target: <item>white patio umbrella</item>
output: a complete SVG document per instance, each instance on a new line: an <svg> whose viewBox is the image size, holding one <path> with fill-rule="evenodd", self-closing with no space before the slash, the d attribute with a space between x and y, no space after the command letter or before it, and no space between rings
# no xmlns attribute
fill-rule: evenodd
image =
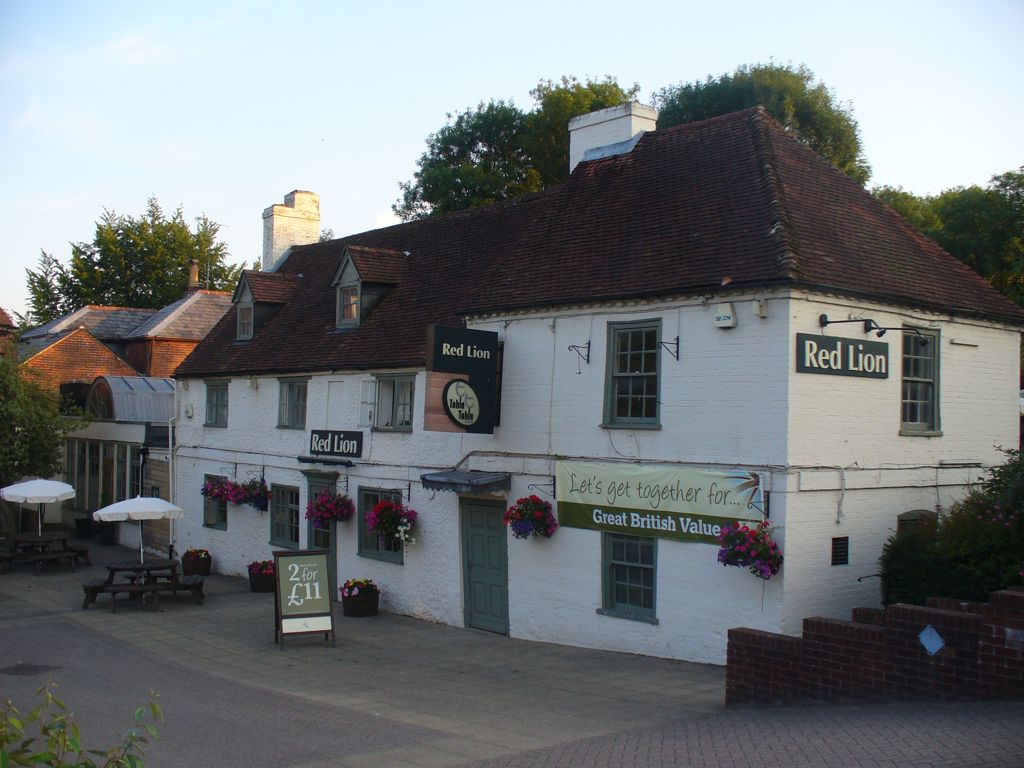
<svg viewBox="0 0 1024 768"><path fill-rule="evenodd" d="M137 520L140 524L140 561L144 561L143 540L143 520L178 519L184 516L183 509L160 498L139 496L134 498L119 502L100 509L93 513L93 518L98 521L115 522L130 520Z"/></svg>
<svg viewBox="0 0 1024 768"><path fill-rule="evenodd" d="M58 481L45 479L35 479L0 488L0 497L11 502L22 503L38 503L38 534L42 533L41 528L44 516L43 505L74 498L77 492L71 485Z"/></svg>

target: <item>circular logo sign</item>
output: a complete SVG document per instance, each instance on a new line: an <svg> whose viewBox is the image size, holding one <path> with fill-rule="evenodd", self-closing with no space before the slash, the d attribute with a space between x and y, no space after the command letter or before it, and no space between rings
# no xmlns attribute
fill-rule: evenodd
<svg viewBox="0 0 1024 768"><path fill-rule="evenodd" d="M459 426L468 427L476 423L480 416L480 402L475 392L466 380L453 380L446 385L443 391L443 406L450 419Z"/></svg>

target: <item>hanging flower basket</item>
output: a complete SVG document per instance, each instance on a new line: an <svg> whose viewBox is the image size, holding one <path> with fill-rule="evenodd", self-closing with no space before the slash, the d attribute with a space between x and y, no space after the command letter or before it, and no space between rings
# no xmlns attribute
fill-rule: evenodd
<svg viewBox="0 0 1024 768"><path fill-rule="evenodd" d="M779 571L783 562L783 555L772 537L774 530L767 521L763 521L753 528L738 522L723 528L717 539L720 549L718 553L718 562L725 566L747 567L756 577L767 580Z"/></svg>
<svg viewBox="0 0 1024 768"><path fill-rule="evenodd" d="M380 590L371 579L348 579L339 590L342 601L343 615L351 617L361 617L378 615Z"/></svg>
<svg viewBox="0 0 1024 768"><path fill-rule="evenodd" d="M552 512L552 505L534 494L517 500L516 504L508 508L505 513L503 519L504 524L510 528L515 538L526 539L532 535L537 538L550 538L559 526Z"/></svg>
<svg viewBox="0 0 1024 768"><path fill-rule="evenodd" d="M366 516L366 523L367 529L387 538L396 538L407 544L415 544L415 539L410 535L417 522L417 514L415 510L406 507L399 502L388 500L382 500L376 504Z"/></svg>
<svg viewBox="0 0 1024 768"><path fill-rule="evenodd" d="M269 504L270 492L263 477L239 484L227 479L204 482L200 490L201 494L205 497L223 500L234 505L248 504L261 511L267 511Z"/></svg>
<svg viewBox="0 0 1024 768"><path fill-rule="evenodd" d="M355 509L353 502L347 494L339 494L332 490L326 489L316 495L307 505L305 516L316 528L327 529L332 521L346 521L353 516Z"/></svg>

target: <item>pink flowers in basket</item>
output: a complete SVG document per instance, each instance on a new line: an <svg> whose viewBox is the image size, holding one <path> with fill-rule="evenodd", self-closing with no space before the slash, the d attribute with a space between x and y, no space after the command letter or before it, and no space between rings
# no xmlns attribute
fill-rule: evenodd
<svg viewBox="0 0 1024 768"><path fill-rule="evenodd" d="M747 567L755 576L765 580L778 573L783 561L783 555L772 537L773 529L767 521L763 521L753 528L739 522L735 522L723 528L717 539L719 546L718 561L725 566Z"/></svg>

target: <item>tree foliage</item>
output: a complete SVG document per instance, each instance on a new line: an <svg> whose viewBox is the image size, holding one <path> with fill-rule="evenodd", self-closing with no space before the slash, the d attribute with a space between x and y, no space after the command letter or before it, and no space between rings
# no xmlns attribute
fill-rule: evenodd
<svg viewBox="0 0 1024 768"><path fill-rule="evenodd" d="M525 113L511 103L496 99L448 118L448 123L427 138L427 149L417 162L418 168L412 181L401 183L402 197L393 206L394 212L405 221L489 204L537 190L566 179L568 172L568 120L575 116L628 101L635 96L638 86L625 91L611 77L581 83L574 78L563 77L559 82L541 81L531 93L537 104L533 111Z"/></svg>
<svg viewBox="0 0 1024 768"><path fill-rule="evenodd" d="M105 211L97 223L93 242L73 243L70 260L67 266L43 251L37 270L26 270L31 318L38 323L46 322L88 304L149 308L160 308L180 299L187 289L191 259L198 260L201 275L213 289L231 288L236 283L242 267L227 265L227 245L216 240L220 226L203 215L199 217L194 228L189 228L180 206L168 218L155 198L149 198L145 213L136 217Z"/></svg>
<svg viewBox="0 0 1024 768"><path fill-rule="evenodd" d="M916 196L898 187L882 187L871 190L875 196L892 207L911 224L991 282L994 286L1017 303L1024 305L1024 166L993 177L988 186L958 187L946 190L935 196Z"/></svg>
<svg viewBox="0 0 1024 768"><path fill-rule="evenodd" d="M33 378L31 372L19 368L17 357L13 350L0 350L0 486L5 486L27 476L50 477L57 473L61 466L61 451L66 434L82 425L78 419L62 414L58 394Z"/></svg>
<svg viewBox="0 0 1024 768"><path fill-rule="evenodd" d="M822 83L816 82L814 73L804 65L797 67L771 63L740 66L734 73L663 88L655 93L655 105L659 110L658 129L705 119L760 105L791 134L821 155L841 171L863 185L870 176L870 167L863 153L858 127L849 105L838 101L833 92Z"/></svg>

